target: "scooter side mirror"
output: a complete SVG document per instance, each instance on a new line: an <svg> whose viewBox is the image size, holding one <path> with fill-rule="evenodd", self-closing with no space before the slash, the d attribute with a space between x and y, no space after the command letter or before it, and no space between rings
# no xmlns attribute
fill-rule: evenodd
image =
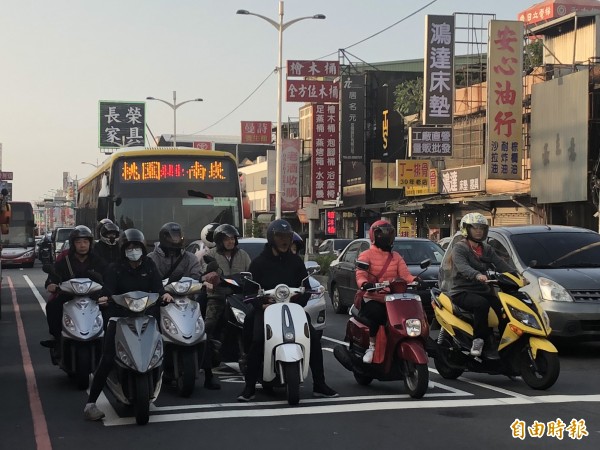
<svg viewBox="0 0 600 450"><path fill-rule="evenodd" d="M370 265L369 263L357 260L355 263L355 267L361 270L369 271Z"/></svg>
<svg viewBox="0 0 600 450"><path fill-rule="evenodd" d="M426 259L420 262L420 267L421 269L425 269L430 266L431 262L431 260L430 259Z"/></svg>
<svg viewBox="0 0 600 450"><path fill-rule="evenodd" d="M240 274L243 279L246 280L251 280L253 279L252 274L251 272L241 272Z"/></svg>

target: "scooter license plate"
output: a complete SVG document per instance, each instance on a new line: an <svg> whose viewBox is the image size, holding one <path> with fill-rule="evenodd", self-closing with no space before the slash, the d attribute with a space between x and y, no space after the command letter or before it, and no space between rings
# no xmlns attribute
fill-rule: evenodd
<svg viewBox="0 0 600 450"><path fill-rule="evenodd" d="M386 298L390 298L390 296L392 300L416 300L418 297L416 295L408 293L397 293L395 294L390 294L386 296Z"/></svg>

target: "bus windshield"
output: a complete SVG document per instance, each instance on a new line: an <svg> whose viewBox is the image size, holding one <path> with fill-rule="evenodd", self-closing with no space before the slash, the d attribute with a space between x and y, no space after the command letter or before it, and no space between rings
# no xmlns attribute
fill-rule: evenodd
<svg viewBox="0 0 600 450"><path fill-rule="evenodd" d="M9 233L2 236L2 246L6 248L26 247L34 247L35 243L35 225L32 205L28 202L10 202L11 212L11 218L10 222Z"/></svg>
<svg viewBox="0 0 600 450"><path fill-rule="evenodd" d="M171 221L179 223L182 227L187 241L199 239L202 228L207 224L213 222L231 224L241 230L241 206L239 180L234 161L229 158L219 157L182 155L166 156L133 156L117 160L113 168L113 186L114 216L115 222L121 229L136 228L142 230L149 245L158 239L158 233L163 224Z"/></svg>

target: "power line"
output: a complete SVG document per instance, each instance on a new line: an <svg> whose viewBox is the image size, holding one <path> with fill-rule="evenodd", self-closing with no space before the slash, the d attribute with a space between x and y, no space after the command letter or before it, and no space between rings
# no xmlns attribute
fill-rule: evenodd
<svg viewBox="0 0 600 450"><path fill-rule="evenodd" d="M266 82L276 71L275 69L274 71L270 72L268 76L248 95L245 99L232 110L216 122L205 128L196 132L192 133L193 135L201 133L209 129L218 124L228 117L239 108L255 94Z"/></svg>

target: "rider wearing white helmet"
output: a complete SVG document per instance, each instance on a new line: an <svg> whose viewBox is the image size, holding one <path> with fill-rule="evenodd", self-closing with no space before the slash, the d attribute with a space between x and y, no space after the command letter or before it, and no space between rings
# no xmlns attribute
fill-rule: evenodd
<svg viewBox="0 0 600 450"><path fill-rule="evenodd" d="M474 337L471 350L471 355L480 356L485 345L487 357L497 357L496 345L492 340L491 331L488 327L488 312L490 307L494 310L499 320L501 328L506 325L502 317L501 305L493 290L485 283L488 279L486 273L493 265L499 272L514 271L515 269L497 255L493 247L486 243L489 227L487 219L481 213L468 213L461 219L459 229L464 239L458 242L452 247L449 262L451 269L447 284L445 288L452 301L461 308L472 312L474 317L473 321Z"/></svg>

